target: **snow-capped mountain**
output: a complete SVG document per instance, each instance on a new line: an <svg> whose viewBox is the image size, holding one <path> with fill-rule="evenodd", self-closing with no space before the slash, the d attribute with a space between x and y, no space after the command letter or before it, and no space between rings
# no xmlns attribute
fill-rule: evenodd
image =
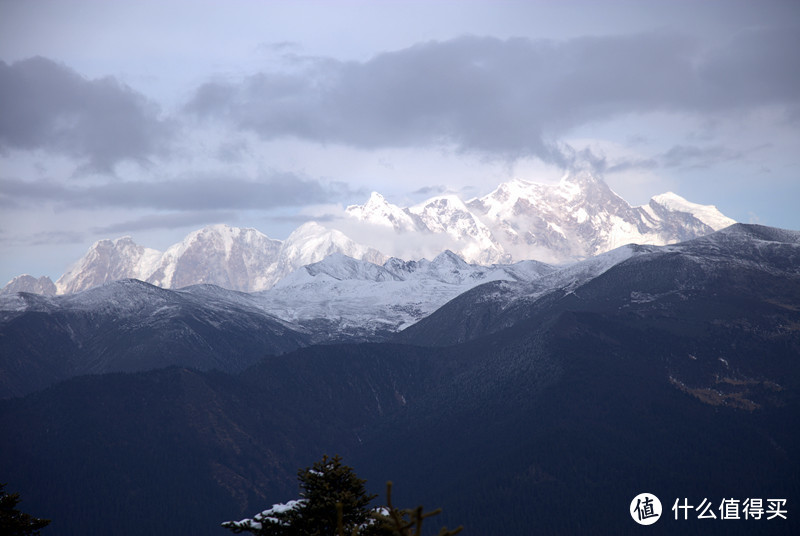
<svg viewBox="0 0 800 536"><path fill-rule="evenodd" d="M166 288L179 288L195 284L213 284L234 290L247 291L258 290L269 286L267 268L275 262L281 247L281 242L270 238L254 229L244 229L231 227L224 225L214 225L191 233L181 242L170 247L161 257L157 268L144 280L158 286Z"/></svg>
<svg viewBox="0 0 800 536"><path fill-rule="evenodd" d="M124 237L113 240L101 240L92 245L86 254L55 282L58 294L70 294L98 286L108 282L128 278L147 280L158 265L161 259L161 252L138 245L129 237Z"/></svg>
<svg viewBox="0 0 800 536"><path fill-rule="evenodd" d="M474 288L462 294L399 335L401 341L423 345L447 345L465 341L515 325L531 315L531 310L553 307L551 302L565 300L575 309L609 291L605 275L614 272L615 286L620 290L616 298L622 305L652 303L654 312L665 302L682 302L698 292L707 292L709 287L725 288L734 295L750 293L750 275L757 274L763 291L782 296L763 296L758 299L787 308L800 298L797 292L800 281L800 232L753 225L735 224L712 234L676 244L659 246L630 244L571 265L563 266L530 281L500 281ZM610 307L601 300L594 303Z"/></svg>
<svg viewBox="0 0 800 536"><path fill-rule="evenodd" d="M137 245L130 237L99 241L92 246L83 258L73 265L55 284L58 294L70 294L125 278L138 279L165 288L179 288L199 284L211 284L233 290L252 292L267 289L284 276L301 266L322 260L326 256L336 252L378 263L384 262L386 257L374 249L355 243L339 231L326 228L314 222L309 222L296 229L285 241L275 240L254 229L238 228L222 225L212 225L191 233L185 239L162 252ZM38 292L27 279L16 282L17 278L4 289L9 292L22 291Z"/></svg>
<svg viewBox="0 0 800 536"><path fill-rule="evenodd" d="M0 295L24 292L51 296L56 294L57 290L55 285L49 277L43 276L38 279L28 274L24 274L14 278L4 287L0 291Z"/></svg>
<svg viewBox="0 0 800 536"><path fill-rule="evenodd" d="M406 483L397 489L428 490L420 504L452 497L444 507L476 534L518 534L536 518L552 533L572 533L588 519L603 519L604 532L627 533L631 523L619 511L642 481L676 483L674 495L698 489L698 497L774 496L792 506L800 500L795 477L800 469L800 436L798 432L800 371L800 233L740 224L679 245L622 248L563 269L564 285L513 311L486 308L481 290L511 284L499 281L481 285L403 333L409 337L389 343L315 345L283 355L261 356L278 342L304 344L303 334L260 340L280 325L241 301L258 297L201 284L178 292L136 281L119 282L75 296L14 295L12 303L39 303L42 308L0 326L0 396L27 396L0 402L0 430L0 452L7 478L39 491L41 510L82 534L103 533L108 526L135 526L129 534L141 533L140 511L162 512L148 532L203 533L223 519L239 519L271 497L286 498L296 470L324 452L357 452L359 475L399 474ZM336 256L305 269L307 276L340 281L349 277L391 284L400 273L419 273L423 265L396 260L378 267ZM446 280L463 278L469 271L457 257L450 255L427 264L431 274ZM796 517L732 525L795 535ZM731 533L728 523L687 520L687 532ZM86 523L86 510L119 514ZM66 488L74 498L91 497L89 506L62 500ZM157 369L133 374L101 374L107 371ZM465 477L474 482L492 482L492 486L464 486ZM385 455L399 444L409 455ZM237 512L231 486L242 491ZM198 510L196 504L224 506Z"/></svg>
<svg viewBox="0 0 800 536"><path fill-rule="evenodd" d="M363 339L400 330L428 315L456 296L478 285L491 281L532 281L554 270L551 266L535 261L523 261L514 265L500 265L486 266L468 264L450 251L445 251L433 260L408 261L392 258L381 265L335 253L318 262L303 267L282 278L272 289L251 295L253 300L271 314L286 321L298 324L327 339L334 337Z"/></svg>
<svg viewBox="0 0 800 536"><path fill-rule="evenodd" d="M261 288L268 288L293 271L303 266L323 260L327 256L338 253L377 264L384 262L387 258L379 251L357 243L338 230L329 229L315 222L307 222L293 231L281 246L275 265L268 270L268 284Z"/></svg>
<svg viewBox="0 0 800 536"><path fill-rule="evenodd" d="M429 232L449 235L459 245L458 253L470 262L482 264L502 263L508 263L512 261L511 257L505 255L489 227L480 220L457 196L450 195L436 197L425 202L408 209L412 214L416 214L423 223ZM531 256L521 256L517 260L536 258Z"/></svg>
<svg viewBox="0 0 800 536"><path fill-rule="evenodd" d="M399 232L412 232L425 229L427 227L415 215L388 202L382 195L377 192L372 192L367 202L363 205L352 205L346 208L346 212L349 216L365 222L392 228Z"/></svg>
<svg viewBox="0 0 800 536"><path fill-rule="evenodd" d="M188 366L196 369L241 370L269 354L279 354L308 344L309 336L247 300L250 295L207 285L193 286L191 291L163 289L138 280L124 279L70 295L44 296L26 293L0 295L0 398L21 395L77 375L125 371L131 372L173 366Z"/></svg>
<svg viewBox="0 0 800 536"><path fill-rule="evenodd" d="M98 286L108 282L129 278L138 279L166 288L177 288L193 284L212 283L231 289L249 291L267 287L263 280L266 268L275 262L281 243L273 240L253 229L242 229L221 225L213 225L191 233L182 241L170 247L164 252L140 246L129 237L98 241L89 250L86 255L70 268L56 283L58 294L70 294Z"/></svg>
<svg viewBox="0 0 800 536"><path fill-rule="evenodd" d="M732 225L735 221L724 216L715 207L692 203L671 192L653 197L647 206L633 207L611 190L601 178L587 171L566 174L558 184L542 184L518 180L503 183L487 195L464 202L454 195L436 197L415 206L402 209L374 194L365 205L348 207L347 214L363 223L392 228L399 232L407 232L414 224L426 236L440 236L449 240L449 247L468 262L484 264L513 262L525 259L533 259L556 264L584 259L629 243L662 245L695 238ZM382 251L393 253L387 246Z"/></svg>
<svg viewBox="0 0 800 536"><path fill-rule="evenodd" d="M715 230L719 230L734 224L736 221L723 215L717 210L715 206L709 206L692 203L671 192L667 192L653 197L650 204L643 209L659 210L657 207L662 207L673 213L681 213L688 214Z"/></svg>
<svg viewBox="0 0 800 536"><path fill-rule="evenodd" d="M516 179L502 184L488 195L465 202L455 195L438 196L411 207L401 208L374 191L365 204L347 207L344 218L327 226L309 221L298 228L284 241L274 240L256 230L217 225L195 231L163 253L134 243L130 237L99 241L56 282L57 294L69 294L123 278L136 278L168 289L207 283L248 293L267 289L295 270L336 253L381 265L391 256L409 260L433 257L448 248L470 264L509 264L523 260L536 260L556 265L582 260L629 243L664 245L703 236L735 223L712 206L694 204L670 192L653 197L646 206L633 207L611 190L602 179L584 170L568 174L558 184L540 184ZM38 290L27 278L5 289ZM356 224L358 241L350 237Z"/></svg>

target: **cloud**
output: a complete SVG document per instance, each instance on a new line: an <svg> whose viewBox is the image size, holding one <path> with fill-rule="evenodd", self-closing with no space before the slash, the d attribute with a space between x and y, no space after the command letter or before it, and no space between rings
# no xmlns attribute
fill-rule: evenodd
<svg viewBox="0 0 800 536"><path fill-rule="evenodd" d="M323 58L300 58L292 70L259 73L236 82L216 80L199 87L185 110L200 118L224 120L267 139L293 137L324 143L340 143L362 148L453 146L458 150L509 158L536 156L549 163L568 165L573 155L556 141L572 128L632 113L659 112L713 114L776 104L795 109L800 101L800 70L794 68L800 43L800 30L791 27L743 32L720 48L710 49L682 34L660 32L618 36L584 37L561 42L518 38L507 39L467 36L445 41L431 41L398 51L380 54L365 62L347 62Z"/></svg>
<svg viewBox="0 0 800 536"><path fill-rule="evenodd" d="M25 234L0 232L0 244L7 246L29 246L56 245L61 246L67 244L80 244L85 242L86 238L83 233L74 231L43 231L30 234Z"/></svg>
<svg viewBox="0 0 800 536"><path fill-rule="evenodd" d="M75 244L79 244L84 242L85 238L83 233L72 231L51 231L47 232L40 232L33 235L30 239L30 245Z"/></svg>
<svg viewBox="0 0 800 536"><path fill-rule="evenodd" d="M795 111L800 101L800 72L797 52L800 48L800 28L795 19L777 27L757 27L738 34L728 42L710 52L696 71L702 88L698 100L701 105L716 108L727 108L756 103L763 104L775 103L784 104Z"/></svg>
<svg viewBox="0 0 800 536"><path fill-rule="evenodd" d="M343 214L328 220L326 226L340 231L356 242L373 248L386 255L404 259L413 259L426 258L430 260L446 249L457 251L467 245L446 233L398 233L393 228L358 220Z"/></svg>
<svg viewBox="0 0 800 536"><path fill-rule="evenodd" d="M206 225L213 221L228 222L236 220L236 214L232 212L210 212L195 211L191 212L185 212L161 214L149 214L135 219L103 226L94 227L90 230L96 234L114 234L148 230L171 229L189 226Z"/></svg>
<svg viewBox="0 0 800 536"><path fill-rule="evenodd" d="M329 214L324 214L316 216L300 213L295 214L276 214L267 216L263 219L270 222L293 224L295 226L299 226L310 221L313 221L319 223L324 223L338 220L340 216Z"/></svg>
<svg viewBox="0 0 800 536"><path fill-rule="evenodd" d="M441 194L447 191L446 187L442 185L437 185L433 186L426 186L418 189L412 192L412 194L420 195L424 195L428 196Z"/></svg>
<svg viewBox="0 0 800 536"><path fill-rule="evenodd" d="M613 164L606 167L605 170L608 173L622 172L634 170L651 170L659 167L659 164L657 160L653 158L637 158L633 159L628 159L616 160Z"/></svg>
<svg viewBox="0 0 800 536"><path fill-rule="evenodd" d="M235 178L218 175L195 176L156 182L117 181L100 184L75 186L49 181L30 182L6 178L0 179L0 204L21 206L25 203L53 203L57 208L82 209L94 209L119 207L129 209L144 208L154 210L189 211L267 209L291 206L302 206L327 202L350 195L350 190L345 184L336 182L326 183L300 177L291 173L276 173L256 180Z"/></svg>
<svg viewBox="0 0 800 536"><path fill-rule="evenodd" d="M710 146L704 147L689 145L675 145L660 156L663 167L669 168L676 167L682 167L699 168L708 167L716 163L721 162L740 159L744 157L743 151L734 151L721 146Z"/></svg>
<svg viewBox="0 0 800 536"><path fill-rule="evenodd" d="M0 100L3 112L0 116L0 147L30 150L40 149L51 150L88 160L87 166L95 171L111 172L116 164L124 160L144 161L153 154L158 152L169 139L171 130L170 123L160 120L158 106L112 77L89 80L67 67L45 58L36 57L9 64L0 61Z"/></svg>

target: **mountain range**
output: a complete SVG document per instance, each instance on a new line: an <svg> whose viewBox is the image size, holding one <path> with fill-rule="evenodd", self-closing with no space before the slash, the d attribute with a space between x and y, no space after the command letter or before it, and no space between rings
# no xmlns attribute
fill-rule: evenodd
<svg viewBox="0 0 800 536"><path fill-rule="evenodd" d="M466 201L445 195L402 209L374 192L364 205L348 207L339 228L309 221L280 242L253 230L217 225L200 229L163 253L137 245L129 238L101 241L54 285L48 278L18 277L0 295L0 476L24 497L26 511L53 519L53 534L225 534L220 522L245 517L296 496L295 472L327 454L341 454L376 494L392 479L394 504L445 509L435 522L486 535L633 533L630 499L645 491L661 498L664 512L652 531L664 534L797 534L800 495L800 409L800 232L734 223L711 206L695 205L671 193L656 196L644 207L631 207L595 176L578 172L551 186L512 180L483 197ZM786 500L789 519L679 520L670 515L673 501L684 498L693 505L710 499L718 516L720 500Z"/></svg>
<svg viewBox="0 0 800 536"><path fill-rule="evenodd" d="M395 505L445 509L432 524L464 525L470 533L492 535L604 533L626 534L638 529L628 510L631 499L643 491L659 496L665 511L651 531L663 534L797 534L799 518L792 513L800 498L800 433L794 424L800 414L800 232L738 223L715 233L676 244L625 246L566 267L515 264L518 277L491 278L491 268L469 265L452 253L415 267L396 259L379 266L337 254L294 274L283 283L298 289L357 280L391 284L399 274L430 271L452 282L472 277L473 270L488 270L484 279L404 329L364 342L313 343L314 323L296 327L255 307L260 293L245 294L206 284L175 291L128 279L69 296L46 297L23 293L4 298L0 335L3 377L10 366L44 368L85 355L84 369L0 403L0 471L24 497L26 510L52 519L57 534L226 533L218 523L247 516L295 496L295 471L325 454L340 453L377 494L392 479ZM788 519L720 520L721 499L786 499ZM693 506L709 500L718 519L674 519L669 507L683 497ZM41 348L55 352L63 345L84 349L72 355L52 355L45 367L29 347L60 332ZM197 367L196 350L214 347L227 357ZM260 330L277 339L261 341L261 358L244 336ZM96 352L110 341L93 339L92 330L122 342L105 353ZM120 355L125 366L135 365L140 354L143 367L109 368Z"/></svg>
<svg viewBox="0 0 800 536"><path fill-rule="evenodd" d="M167 290L136 279L118 280L70 295L48 296L22 292L0 295L0 356L4 356L0 378L0 397L22 395L76 375L153 369L173 365L237 372L269 354L280 354L309 344L387 340L468 290L491 281L532 282L559 269L536 261L490 266L470 265L448 250L431 261L403 261L393 257L381 266L337 253L297 270L266 291L245 293L207 284Z"/></svg>
<svg viewBox="0 0 800 536"><path fill-rule="evenodd" d="M177 290L165 289L134 279L119 280L73 294L58 296L17 293L0 296L0 354L5 355L0 383L0 397L19 396L75 376L92 373L148 370L174 365L236 373L269 354L275 355L319 343L397 341L428 346L445 346L462 343L520 323L532 304L576 294L577 289L610 269L656 255L668 257L680 251L682 258L697 258L706 263L716 253L712 245L744 227L736 226L677 246L627 245L568 266L554 266L533 261L487 266L469 264L448 250L431 261L405 261L391 257L382 266L336 253L292 272L269 290L246 294L207 284L194 285ZM643 303L681 294L667 282L662 292L638 291L625 299ZM749 263L759 262L766 245L749 252ZM795 265L796 250L789 248L783 252L789 267Z"/></svg>
<svg viewBox="0 0 800 536"><path fill-rule="evenodd" d="M633 207L613 192L601 178L584 171L566 175L558 184L546 185L517 180L502 184L488 195L465 202L454 195L437 196L413 207L401 208L388 202L383 196L374 192L364 205L348 206L344 217L326 226L310 221L293 231L285 241L273 240L257 230L214 225L190 233L185 239L162 252L136 244L130 237L97 241L90 250L53 284L47 277L18 276L5 286L2 293L33 292L48 295L74 293L120 279L136 278L163 288L180 288L201 283L249 293L268 289L292 272L335 253L381 265L392 256L408 261L430 258L449 248L471 265L511 264L525 259L554 264L579 261L629 243L664 245L704 235L735 223L712 206L696 205L670 192L653 197L646 206Z"/></svg>

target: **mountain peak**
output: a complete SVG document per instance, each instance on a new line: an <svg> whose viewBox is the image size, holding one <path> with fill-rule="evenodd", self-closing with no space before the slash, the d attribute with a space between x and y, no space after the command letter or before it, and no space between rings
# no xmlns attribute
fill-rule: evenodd
<svg viewBox="0 0 800 536"><path fill-rule="evenodd" d="M311 277L323 274L337 280L355 280L378 281L396 280L397 278L385 268L364 260L359 260L337 251L317 262L307 265L299 270L305 270ZM287 277L278 284L282 287L287 286L287 280L291 284L291 277Z"/></svg>
<svg viewBox="0 0 800 536"><path fill-rule="evenodd" d="M20 292L26 292L48 296L52 296L56 294L57 290L56 286L49 277L43 276L38 279L28 274L24 274L13 278L0 291L0 295L5 294L10 294Z"/></svg>
<svg viewBox="0 0 800 536"><path fill-rule="evenodd" d="M462 200L455 194L445 194L437 196L428 199L423 202L416 205L410 209L413 212L423 212L427 207L447 208L455 210L466 210L466 206Z"/></svg>
<svg viewBox="0 0 800 536"><path fill-rule="evenodd" d="M358 217L360 216L362 212L368 212L383 209L392 206L383 195L373 190L367 200L363 205L350 205L346 208L346 212L351 215Z"/></svg>
<svg viewBox="0 0 800 536"><path fill-rule="evenodd" d="M399 207L390 203L380 194L373 191L365 205L352 205L347 207L346 214L361 221L386 227L390 227L399 232L408 232L417 230L417 224L411 216L405 211Z"/></svg>
<svg viewBox="0 0 800 536"><path fill-rule="evenodd" d="M84 256L55 282L58 294L67 294L76 292L117 280L127 278L134 278L144 280L154 270L158 263L162 254L156 250L143 247L135 243L130 236L124 236L113 240L109 239L99 240L92 245Z"/></svg>
<svg viewBox="0 0 800 536"><path fill-rule="evenodd" d="M590 185L605 184L605 181L601 175L592 169L587 168L583 169L570 170L565 173L560 180L558 184L572 184L585 187Z"/></svg>
<svg viewBox="0 0 800 536"><path fill-rule="evenodd" d="M237 232L243 229L236 228L223 223L214 224L208 225L190 234L196 235L205 234L229 234Z"/></svg>
<svg viewBox="0 0 800 536"><path fill-rule="evenodd" d="M556 183L536 183L516 177L500 185L488 195L465 202L456 194L439 195L406 209L394 205L378 192L372 192L364 204L347 206L347 228L356 230L365 242L356 242L340 230L311 221L300 226L284 241L273 240L256 230L214 224L195 231L163 253L137 245L130 236L96 242L76 264L55 283L59 294L72 293L121 278L136 278L171 289L197 284L213 284L229 289L249 292L267 289L290 272L336 253L382 265L387 258L380 250L405 259L429 258L448 248L462 262L487 265L532 260L556 264L584 259L629 243L660 245L692 239L736 223L711 205L698 205L670 192L653 197L648 206L634 207L612 191L600 176L587 167L570 170ZM34 284L25 278L25 286Z"/></svg>
<svg viewBox="0 0 800 536"><path fill-rule="evenodd" d="M311 221L304 224L294 231L290 235L281 247L280 257L276 267L278 277L286 275L298 268L321 261L330 255L340 253L348 257L364 260L377 264L381 264L386 261L386 256L374 249L355 242L339 230L327 228L316 222Z"/></svg>
<svg viewBox="0 0 800 536"><path fill-rule="evenodd" d="M579 169L577 170L570 170L565 173L560 180L560 182L602 182L602 178L595 172L589 169Z"/></svg>
<svg viewBox="0 0 800 536"><path fill-rule="evenodd" d="M101 239L94 242L88 249L87 254L90 252L107 249L114 249L135 247L139 247L129 235L124 236L112 239Z"/></svg>
<svg viewBox="0 0 800 536"><path fill-rule="evenodd" d="M386 199L379 192L372 191L366 205L373 204L383 204L387 203Z"/></svg>
<svg viewBox="0 0 800 536"><path fill-rule="evenodd" d="M255 229L234 227L223 223L206 226L198 230L192 232L181 242L172 246L168 251L175 249L185 250L192 247L197 242L201 242L218 241L224 248L228 254L237 242L242 242L249 243L254 240L273 241L269 237L260 232Z"/></svg>
<svg viewBox="0 0 800 536"><path fill-rule="evenodd" d="M693 203L678 195L672 192L667 192L655 196L651 198L651 202L661 206L673 212L688 213L709 227L714 230L719 230L736 223L736 221L723 215L714 205L702 205Z"/></svg>
<svg viewBox="0 0 800 536"><path fill-rule="evenodd" d="M115 246L126 245L136 245L131 236L130 235L126 235L121 237L120 237L113 240L112 242Z"/></svg>
<svg viewBox="0 0 800 536"><path fill-rule="evenodd" d="M433 265L442 266L451 266L455 268L468 268L469 264L458 255L448 249L447 249L435 257L432 262Z"/></svg>

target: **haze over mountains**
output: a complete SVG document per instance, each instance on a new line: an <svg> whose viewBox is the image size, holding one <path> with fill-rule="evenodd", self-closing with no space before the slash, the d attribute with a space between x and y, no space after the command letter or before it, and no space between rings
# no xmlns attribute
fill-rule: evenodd
<svg viewBox="0 0 800 536"><path fill-rule="evenodd" d="M504 183L487 195L464 202L455 195L437 196L413 207L401 208L388 202L383 196L374 192L364 205L347 207L346 218L327 226L311 221L297 228L285 241L273 240L257 230L215 225L192 232L182 241L161 252L134 243L130 237L99 241L53 285L48 279L19 276L4 286L3 293L23 291L52 295L74 293L119 279L134 278L165 288L179 288L195 284L213 284L228 289L249 292L266 290L295 270L336 253L381 265L392 256L410 261L433 257L448 248L470 264L487 265L532 260L556 264L584 259L629 243L662 245L701 236L735 223L712 206L696 205L670 192L653 197L646 206L632 207L609 188L602 179L585 171L568 174L558 184L546 185L517 180Z"/></svg>

